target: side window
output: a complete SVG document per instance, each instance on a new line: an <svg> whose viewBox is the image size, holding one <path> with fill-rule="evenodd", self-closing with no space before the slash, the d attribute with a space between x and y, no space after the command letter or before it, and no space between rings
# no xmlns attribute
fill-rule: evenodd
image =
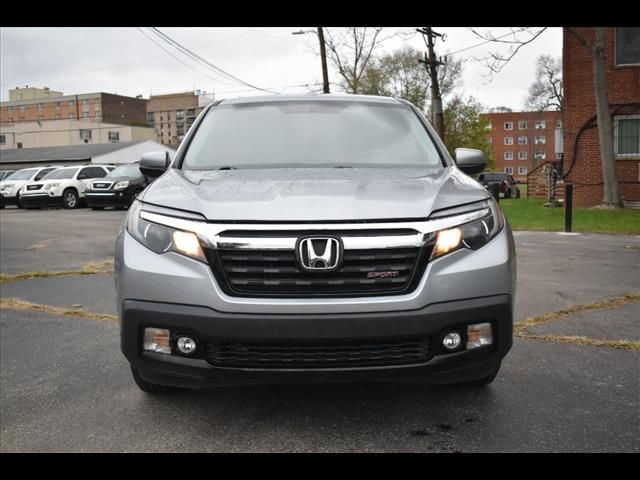
<svg viewBox="0 0 640 480"><path fill-rule="evenodd" d="M78 177L79 179L84 178L101 178L106 176L106 173L104 169L100 167L84 167Z"/></svg>
<svg viewBox="0 0 640 480"><path fill-rule="evenodd" d="M56 168L46 168L42 170L34 177L34 180L39 180L44 177L44 176Z"/></svg>

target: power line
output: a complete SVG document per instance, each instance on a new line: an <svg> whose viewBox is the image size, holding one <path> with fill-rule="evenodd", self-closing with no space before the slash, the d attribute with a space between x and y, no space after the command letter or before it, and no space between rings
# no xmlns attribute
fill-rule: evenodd
<svg viewBox="0 0 640 480"><path fill-rule="evenodd" d="M452 55L478 47L506 37L514 34L514 32L509 32L509 33L499 36L489 40L484 41L480 43L472 45L468 47L452 52L448 52L447 55Z"/></svg>
<svg viewBox="0 0 640 480"><path fill-rule="evenodd" d="M118 67L160 58L164 57L167 54L171 55L167 52L167 53L130 61L83 71L70 73L57 76L41 78L34 80L19 81L1 84L0 86L5 87L12 85L16 85L43 82L41 81L53 80L66 77L86 74ZM196 46L194 49L203 47L232 40L258 32L246 32L236 36L218 40L214 42L210 42Z"/></svg>
<svg viewBox="0 0 640 480"><path fill-rule="evenodd" d="M155 27L151 27L152 31L176 48L184 54L196 59L201 63L205 64L215 71L239 83L255 89L269 93L277 93L253 85L229 73L196 54L168 36Z"/></svg>
<svg viewBox="0 0 640 480"><path fill-rule="evenodd" d="M177 61L186 66L192 70L213 80L227 85L234 85L223 81L213 77L205 73L199 71L194 68L180 59L161 45L155 41L152 37L149 36L139 27L136 28L146 37L156 45Z"/></svg>

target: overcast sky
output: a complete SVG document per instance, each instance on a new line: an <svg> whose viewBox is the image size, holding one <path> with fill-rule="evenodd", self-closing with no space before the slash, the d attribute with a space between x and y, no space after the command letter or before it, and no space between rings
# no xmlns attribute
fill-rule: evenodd
<svg viewBox="0 0 640 480"><path fill-rule="evenodd" d="M216 98L256 95L262 93L230 81L186 58L144 28L145 33L172 54L166 52L136 28L4 28L0 30L0 68L1 100L8 100L8 90L17 86L44 86L70 94L106 92L132 96L168 93L198 89L215 93ZM160 30L210 62L250 84L288 94L309 92L309 87L299 85L320 83L322 79L316 34L290 35L294 31L310 27L208 28L166 28L159 26ZM562 49L561 28L549 28L536 40L522 49L511 63L490 81L482 75L488 72L481 62L473 60L484 56L496 46L480 45L453 56L465 59L463 80L459 90L466 95L473 95L488 107L505 106L520 110L534 76L536 56L545 53L560 56ZM467 28L433 28L446 34L446 40L436 42L436 53L441 55L477 45L483 42ZM425 45L421 35L416 34L411 38L392 37L383 44L379 52L390 52L407 44L424 51ZM338 82L337 72L330 65L329 74L330 82ZM506 28L482 29L491 30L496 36L510 31ZM391 27L388 33L399 30ZM332 86L332 93L339 90Z"/></svg>

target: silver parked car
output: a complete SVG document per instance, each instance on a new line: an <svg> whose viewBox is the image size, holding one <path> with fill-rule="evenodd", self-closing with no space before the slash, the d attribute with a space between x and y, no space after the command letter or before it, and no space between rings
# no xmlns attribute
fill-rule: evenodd
<svg viewBox="0 0 640 480"><path fill-rule="evenodd" d="M134 380L146 392L240 384L329 381L361 381L489 384L495 377L511 345L516 272L514 239L502 212L487 190L465 173L480 173L487 164L481 151L458 148L454 162L430 125L416 108L404 101L381 97L320 95L295 97L279 96L217 101L202 112L171 163L167 152L143 155L140 168L146 176L161 176L135 200L117 239L115 264L122 351L131 364Z"/></svg>

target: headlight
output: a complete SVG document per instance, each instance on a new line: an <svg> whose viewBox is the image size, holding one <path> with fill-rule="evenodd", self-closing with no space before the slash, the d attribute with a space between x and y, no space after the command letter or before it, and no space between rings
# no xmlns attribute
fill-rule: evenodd
<svg viewBox="0 0 640 480"><path fill-rule="evenodd" d="M47 183L49 184L45 184L44 189L46 190L50 190L56 188L57 188L61 185L58 183Z"/></svg>
<svg viewBox="0 0 640 480"><path fill-rule="evenodd" d="M156 253L161 254L172 251L198 260L207 263L207 260L202 250L199 239L195 233L176 229L150 222L140 218L140 213L142 205L139 201L135 201L129 210L127 221L127 231L139 242L143 245Z"/></svg>
<svg viewBox="0 0 640 480"><path fill-rule="evenodd" d="M127 188L129 185L129 181L119 181L121 182L117 182L114 187L114 190L119 190Z"/></svg>
<svg viewBox="0 0 640 480"><path fill-rule="evenodd" d="M504 219L503 215L494 199L491 199L461 207L440 211L430 217L430 219L439 218L460 214L489 207L489 211L486 216L468 223L442 230L437 232L436 241L432 252L431 259L434 259L462 248L467 248L473 250L477 250L486 244L500 232L504 225Z"/></svg>

